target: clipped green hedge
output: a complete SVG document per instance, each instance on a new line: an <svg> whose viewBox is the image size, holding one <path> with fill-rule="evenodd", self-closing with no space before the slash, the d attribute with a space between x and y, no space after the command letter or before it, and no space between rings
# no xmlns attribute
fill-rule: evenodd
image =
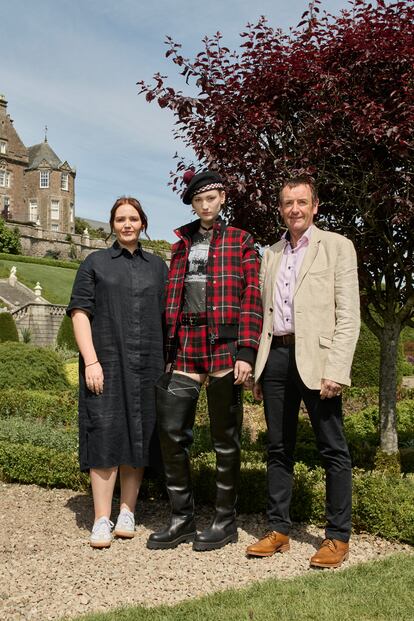
<svg viewBox="0 0 414 621"><path fill-rule="evenodd" d="M78 349L73 330L73 326L71 318L65 315L60 325L58 333L56 342L59 347L65 348L73 352L78 351Z"/></svg>
<svg viewBox="0 0 414 621"><path fill-rule="evenodd" d="M13 317L10 313L6 312L2 312L0 315L0 342L18 342L19 338L17 328Z"/></svg>
<svg viewBox="0 0 414 621"><path fill-rule="evenodd" d="M59 355L55 352L51 350L22 343L6 342L8 343L0 343L0 359L2 363L0 367L0 389L10 388L33 389L41 389L46 390L50 389L63 390L69 388L62 361Z"/></svg>
<svg viewBox="0 0 414 621"><path fill-rule="evenodd" d="M60 267L77 270L79 267L80 261L67 261L52 259L48 259L30 256L20 255L15 255L11 256L10 254L0 252L0 259L16 262L38 264L56 267Z"/></svg>
<svg viewBox="0 0 414 621"><path fill-rule="evenodd" d="M85 490L89 488L89 475L80 472L77 452L62 452L46 447L34 446L30 444L21 444L4 441L0 441L0 478L5 481L15 481L25 483L33 483L43 486L61 487L76 490Z"/></svg>
<svg viewBox="0 0 414 621"><path fill-rule="evenodd" d="M76 425L77 421L77 391L73 389L59 392L51 391L42 391L11 389L0 390L0 417L5 418L12 417L16 417L27 420L34 419L45 420L62 425Z"/></svg>
<svg viewBox="0 0 414 621"><path fill-rule="evenodd" d="M365 531L387 538L414 544L414 476L410 475L399 477L355 469L353 475L353 525L356 532ZM324 526L325 522L325 476L322 468L309 469L304 463L295 463L293 493L290 511L292 520L298 522L306 522ZM267 501L266 480L266 465L261 459L261 455L248 452L243 455L239 488L238 511L244 513L260 512L265 510ZM215 503L215 458L213 453L201 455L193 460L193 478L197 502Z"/></svg>

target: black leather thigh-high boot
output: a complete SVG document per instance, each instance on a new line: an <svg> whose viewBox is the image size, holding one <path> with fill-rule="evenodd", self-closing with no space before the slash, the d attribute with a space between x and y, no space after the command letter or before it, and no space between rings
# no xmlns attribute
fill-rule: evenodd
<svg viewBox="0 0 414 621"><path fill-rule="evenodd" d="M174 373L167 387L156 386L156 400L158 429L161 449L164 464L165 480L171 507L171 517L170 524L163 530L152 533L148 538L147 545L148 549L167 549L174 548L181 543L193 541L196 531L194 519L194 504L188 451L193 439L192 431L194 423L196 407L200 388L200 384L194 380L182 374Z"/></svg>
<svg viewBox="0 0 414 621"><path fill-rule="evenodd" d="M215 515L213 520L209 527L196 535L192 548L197 551L204 551L218 549L229 543L234 543L238 539L235 508L237 497L237 487L240 470L240 434L243 414L242 399L242 387L234 385L234 375L233 371L222 377L210 377L207 389L207 396L211 433L213 445L216 455L216 492Z"/></svg>

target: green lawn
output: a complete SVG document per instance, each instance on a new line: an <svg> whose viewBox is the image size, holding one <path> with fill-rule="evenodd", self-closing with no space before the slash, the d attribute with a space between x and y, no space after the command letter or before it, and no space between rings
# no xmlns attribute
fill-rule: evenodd
<svg viewBox="0 0 414 621"><path fill-rule="evenodd" d="M57 304L68 304L73 283L76 273L75 269L69 269L37 264L18 262L11 256L10 260L0 259L0 278L7 278L10 273L10 269L12 265L16 265L18 280L32 289L33 289L38 280L42 287L42 296L51 302Z"/></svg>
<svg viewBox="0 0 414 621"><path fill-rule="evenodd" d="M128 608L107 613L77 617L78 621L247 621L414 621L414 556L400 554L378 561L360 565L343 571L321 570L310 571L306 576L288 581L269 580L263 583L256 583L247 589L228 591L171 607L159 607L151 609L140 607ZM227 567L223 563L218 570L225 572Z"/></svg>

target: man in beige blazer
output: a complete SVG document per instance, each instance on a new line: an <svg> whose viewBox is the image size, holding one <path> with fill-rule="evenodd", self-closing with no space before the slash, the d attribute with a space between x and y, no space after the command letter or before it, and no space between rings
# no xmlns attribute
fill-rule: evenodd
<svg viewBox="0 0 414 621"><path fill-rule="evenodd" d="M356 255L352 242L341 235L320 230L312 223L318 208L318 199L313 181L307 177L295 177L284 183L280 192L279 211L288 230L280 241L264 251L260 275L264 319L260 344L256 361L254 394L257 399L263 398L268 434L268 510L269 532L259 541L249 546L245 552L250 556L267 556L289 550L290 506L298 413L301 400L305 403L315 435L317 445L326 470L326 537L320 548L310 560L311 567L339 567L348 556L351 527L352 483L351 461L343 429L341 391L343 385L350 385L350 370L360 327L359 298Z"/></svg>

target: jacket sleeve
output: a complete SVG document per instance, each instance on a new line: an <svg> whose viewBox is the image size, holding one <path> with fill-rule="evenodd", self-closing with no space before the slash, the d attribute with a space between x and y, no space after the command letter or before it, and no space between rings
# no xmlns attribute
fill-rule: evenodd
<svg viewBox="0 0 414 621"><path fill-rule="evenodd" d="M351 241L342 237L339 244L335 270L334 290L335 300L335 330L322 377L346 385L350 385L350 374L353 356L358 338L360 326L360 318L359 295L356 252Z"/></svg>
<svg viewBox="0 0 414 621"><path fill-rule="evenodd" d="M261 333L262 325L262 306L259 283L259 262L257 252L254 247L252 235L244 233L242 240L242 263L243 285L240 303L240 319L238 337L238 352L237 359L244 360L253 364L255 359Z"/></svg>

